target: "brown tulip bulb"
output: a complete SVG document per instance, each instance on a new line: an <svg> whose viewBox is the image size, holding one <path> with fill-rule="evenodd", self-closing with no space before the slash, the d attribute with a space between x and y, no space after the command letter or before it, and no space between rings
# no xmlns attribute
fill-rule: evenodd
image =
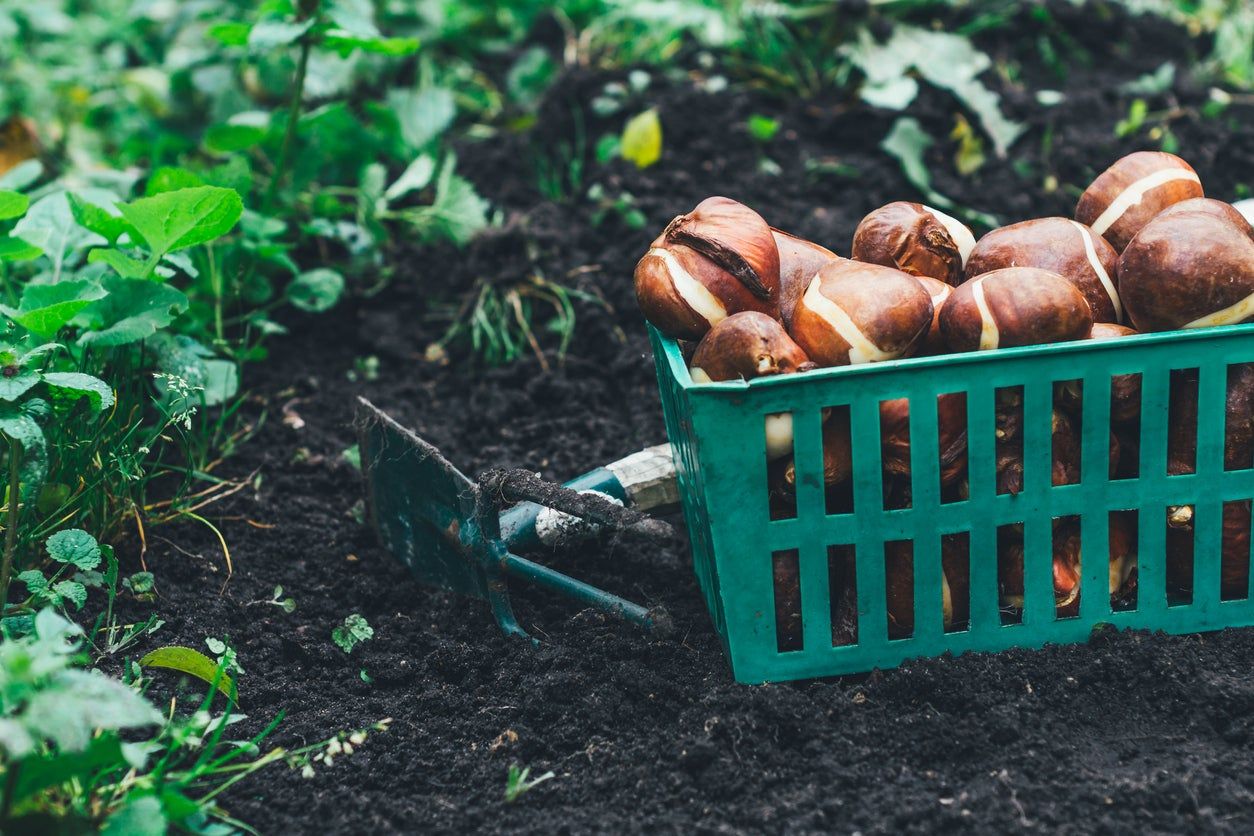
<svg viewBox="0 0 1254 836"><path fill-rule="evenodd" d="M962 281L964 263L976 241L968 228L956 219L923 204L897 201L874 210L861 221L854 234L851 255L855 260L897 268L912 275L933 277L954 286Z"/></svg>
<svg viewBox="0 0 1254 836"><path fill-rule="evenodd" d="M1141 408L1141 377L1138 373L1112 376L1110 388L1111 394L1111 421L1118 425L1134 423L1139 419ZM1057 402L1077 416L1082 411L1082 389L1073 381L1059 382L1055 388ZM1134 329L1113 323L1094 322L1087 339L1094 340L1106 340L1138 334Z"/></svg>
<svg viewBox="0 0 1254 836"><path fill-rule="evenodd" d="M840 485L848 481L852 474L852 450L848 407L838 407L832 409L822 429L823 460L823 476L825 485L830 486ZM796 477L795 464L791 459L784 468L783 477L785 488L789 491L795 492Z"/></svg>
<svg viewBox="0 0 1254 836"><path fill-rule="evenodd" d="M1251 223L1234 205L1218 200L1207 198L1195 198L1175 203L1160 213L1153 219L1171 217L1183 214L1196 213L1206 214L1234 225L1248 236L1254 236L1254 228Z"/></svg>
<svg viewBox="0 0 1254 836"><path fill-rule="evenodd" d="M1243 599L1247 597L1250 567L1251 504L1249 500L1223 502L1220 544L1220 596L1222 600ZM1191 529L1169 526L1166 537L1166 577L1168 590L1176 593L1193 588L1195 535ZM1207 585L1214 585L1214 579L1203 579Z"/></svg>
<svg viewBox="0 0 1254 836"><path fill-rule="evenodd" d="M748 311L731 315L711 328L699 344L693 356L690 372L694 382L701 383L742 379L749 380L759 377L805 371L816 367L786 332L780 322L762 313ZM766 447L768 457L773 460L791 453L793 448L793 427L791 413L779 413L766 416Z"/></svg>
<svg viewBox="0 0 1254 836"><path fill-rule="evenodd" d="M696 382L723 381L741 379L750 380L758 377L804 371L816 366L786 332L780 322L763 313L749 311L731 315L711 328L699 343L693 356L691 373Z"/></svg>
<svg viewBox="0 0 1254 836"><path fill-rule="evenodd" d="M776 317L779 311L779 255L772 232L760 215L742 204L721 196L705 199L692 212L674 218L635 268L635 288L639 305L646 318L665 335L679 339L698 339L726 316L743 311L757 311Z"/></svg>
<svg viewBox="0 0 1254 836"><path fill-rule="evenodd" d="M941 309L944 303L953 292L954 287L940 280L929 277L920 276L916 279L923 285L931 297L933 305L933 319L927 334L921 343L917 352L920 355L933 355L945 353L947 349L940 328L939 318Z"/></svg>
<svg viewBox="0 0 1254 836"><path fill-rule="evenodd" d="M1236 324L1254 320L1254 239L1237 225L1207 210L1170 213L1147 223L1125 249L1119 263L1120 291L1130 322L1141 331L1157 331Z"/></svg>
<svg viewBox="0 0 1254 836"><path fill-rule="evenodd" d="M1115 282L1119 255L1106 240L1079 222L1059 217L1049 217L1017 223L989 232L978 241L966 264L966 276L970 278L999 269L1011 267L1035 267L1056 273L1071 281L1084 295L1090 307L1095 322L1118 322L1122 317L1122 309Z"/></svg>
<svg viewBox="0 0 1254 836"><path fill-rule="evenodd" d="M966 396L961 393L947 393L939 396L936 401L938 437L940 484L946 486L956 483L965 473L967 444L967 423ZM908 398L899 398L882 402L880 406L881 462L886 473L896 476L908 477L911 472L910 439L909 427L910 407Z"/></svg>
<svg viewBox="0 0 1254 836"><path fill-rule="evenodd" d="M926 335L934 317L930 295L915 278L893 268L842 259L825 264L813 279L795 310L792 333L797 342L815 362L822 366L837 366L889 360L909 355Z"/></svg>
<svg viewBox="0 0 1254 836"><path fill-rule="evenodd" d="M1056 601L1056 616L1061 618L1078 616L1080 608L1082 590L1080 584L1080 577L1083 554L1078 523L1069 520L1054 533L1054 581ZM1108 584L1112 606L1127 596L1135 584L1134 571L1136 567L1137 545L1136 512L1121 511L1109 514L1108 537Z"/></svg>
<svg viewBox="0 0 1254 836"><path fill-rule="evenodd" d="M1139 230L1158 214L1172 204L1204 196L1198 173L1181 158L1168 153L1141 151L1121 158L1095 179L1082 195L1076 207L1076 219L1104 237L1121 253Z"/></svg>
<svg viewBox="0 0 1254 836"><path fill-rule="evenodd" d="M1080 572L1081 546L1079 525L1068 520L1053 529L1052 558L1052 576L1056 615L1064 617L1074 614L1080 591ZM1002 605L1021 610L1024 605L1025 552L1022 527L1018 526L1005 526L998 530L998 578Z"/></svg>
<svg viewBox="0 0 1254 836"><path fill-rule="evenodd" d="M989 272L969 280L956 288L941 310L940 325L947 346L953 351L974 351L1082 339L1089 334L1092 324L1092 315L1087 301L1074 284L1056 273L1032 267L1012 267Z"/></svg>
<svg viewBox="0 0 1254 836"><path fill-rule="evenodd" d="M836 254L819 245L776 229L772 229L780 260L780 317L786 328L791 329L795 307L821 266L839 258Z"/></svg>

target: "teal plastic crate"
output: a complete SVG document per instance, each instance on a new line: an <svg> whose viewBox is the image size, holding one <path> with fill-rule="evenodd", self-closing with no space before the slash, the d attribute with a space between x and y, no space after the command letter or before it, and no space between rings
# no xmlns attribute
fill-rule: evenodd
<svg viewBox="0 0 1254 836"><path fill-rule="evenodd" d="M728 383L694 384L676 342L651 331L668 436L673 448L696 574L736 680L751 684L891 668L911 658L1085 641L1096 624L1184 633L1254 624L1254 599L1220 601L1221 512L1224 501L1254 498L1254 469L1225 471L1223 457L1227 366L1254 361L1254 325L893 361ZM882 492L878 403L898 397L909 398L913 501L909 508L885 510ZM1142 375L1139 478L1112 480L1107 472L1111 377L1123 374ZM953 391L967 394L969 499L942 503L939 473L936 397ZM1197 472L1171 477L1165 472L1170 371L1199 369ZM1052 383L1083 380L1081 481L1055 487L1050 480ZM853 444L853 512L828 514L822 477L821 410L848 404ZM995 494L995 391L1003 387L1024 387L1024 482L1021 494ZM795 518L770 519L764 429L766 416L784 411L793 414L797 496ZM1076 618L1056 618L1051 571L1051 519L1079 516L1083 554L1080 611ZM1138 510L1138 588L1135 609L1111 611L1107 554L1109 511ZM940 536L963 532L970 534L970 617L965 631L945 632L942 613ZM1191 603L1170 605L1166 591L1165 508L1194 504L1194 583ZM884 545L897 540L913 540L915 624L910 638L889 639L887 626ZM853 544L856 559L857 643L833 646L827 547ZM1004 624L999 610L996 537L998 525L1024 523L1024 605L1020 623ZM773 554L797 550L803 628L800 649L781 651L776 630Z"/></svg>

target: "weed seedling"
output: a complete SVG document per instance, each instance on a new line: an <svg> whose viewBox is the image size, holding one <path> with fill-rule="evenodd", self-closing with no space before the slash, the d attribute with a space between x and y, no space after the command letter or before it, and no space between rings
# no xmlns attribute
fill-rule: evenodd
<svg viewBox="0 0 1254 836"><path fill-rule="evenodd" d="M533 779L529 778L531 767L520 767L516 764L510 764L505 791L505 800L510 803L514 802L520 797L540 784L556 777L554 772L548 771Z"/></svg>
<svg viewBox="0 0 1254 836"><path fill-rule="evenodd" d="M348 655L359 643L372 639L375 632L362 615L354 613L347 616L342 624L334 628L332 632L332 641Z"/></svg>

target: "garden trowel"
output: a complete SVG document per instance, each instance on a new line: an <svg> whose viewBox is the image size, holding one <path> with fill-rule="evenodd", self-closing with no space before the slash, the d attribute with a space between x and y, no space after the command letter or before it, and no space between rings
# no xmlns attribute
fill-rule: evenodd
<svg viewBox="0 0 1254 836"><path fill-rule="evenodd" d="M670 444L651 447L558 486L525 471L490 470L475 481L462 474L434 447L365 400L359 397L356 421L370 522L383 545L423 583L486 599L500 628L508 634L527 636L514 617L508 593L508 579L518 579L540 586L650 630L668 630L671 621L660 607L646 608L515 554L545 546L576 542L608 529L658 537L669 531L668 525L643 513L675 510L679 501Z"/></svg>

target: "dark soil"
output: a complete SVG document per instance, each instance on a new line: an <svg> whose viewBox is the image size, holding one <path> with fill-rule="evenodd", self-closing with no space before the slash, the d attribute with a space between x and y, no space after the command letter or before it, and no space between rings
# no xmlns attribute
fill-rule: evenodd
<svg viewBox="0 0 1254 836"><path fill-rule="evenodd" d="M1086 645L912 662L894 671L808 683L748 687L732 682L692 574L682 527L663 545L625 540L549 555L545 561L642 602L665 605L678 626L677 636L660 641L545 594L516 590L520 622L543 641L538 650L501 637L483 603L417 586L359 524L359 476L340 455L352 442L352 396L362 393L441 448L468 474L493 466L526 467L560 480L664 438L646 331L634 308L629 274L656 229L709 194L727 194L757 207L773 224L845 252L858 219L878 204L918 196L877 146L895 117L839 96L787 101L741 87L709 94L694 71L655 79L640 103L658 106L666 134L663 160L643 172L621 163L590 169L612 194L626 189L649 220L646 231L629 230L613 215L595 227L588 202L541 199L529 160L569 138L572 107L587 104L613 76L575 72L550 97L536 133L462 148L463 169L504 213L504 224L464 250L407 250L394 255L396 280L382 295L345 304L326 316L297 320L250 381L263 428L224 471L238 476L259 470L259 487L208 509L230 544L236 570L228 583L217 540L195 525L156 531L183 550L151 537L147 560L158 579L161 640L201 646L206 635L231 637L245 669L240 697L253 725L287 711L273 742L292 747L391 716L392 727L308 779L280 764L239 785L222 799L232 814L266 832L846 832L1066 830L1114 832L1249 831L1254 825L1254 632L1239 629L1201 636L1101 635ZM1116 88L1172 59L1179 69L1173 91L1149 98L1151 110L1173 110L1169 128L1213 195L1228 199L1254 168L1254 108L1234 106L1218 119L1199 116L1207 91L1185 71L1200 45L1163 23L1079 10L1057 5L1055 23L1089 58L1064 55L1069 77L1055 77L1037 51L1045 25L1029 15L979 38L992 55L1017 66L1022 87L990 74L1010 113L1031 127L1007 160L994 159L968 179L952 172L954 100L926 89L910 112L939 140L929 160L939 190L1005 220L1071 212L1079 189L1122 152L1159 145L1145 131L1117 141L1113 129L1132 99ZM606 305L579 302L577 335L564 362L548 351L549 372L533 357L494 371L424 361L424 351L443 329L429 318L428 300L481 279L507 283L536 273L602 296ZM331 629L354 611L367 617L376 635L347 656L330 641ZM557 775L511 805L502 798L510 763ZM783 130L763 147L743 127L755 112L778 117ZM277 583L298 602L294 615L260 603ZM349 380L356 359L377 357L378 378ZM1032 91L1041 86L1065 91L1062 104L1040 108ZM852 167L853 175L822 174L813 159ZM603 127L587 116L593 141ZM783 173L761 170L768 156Z"/></svg>

